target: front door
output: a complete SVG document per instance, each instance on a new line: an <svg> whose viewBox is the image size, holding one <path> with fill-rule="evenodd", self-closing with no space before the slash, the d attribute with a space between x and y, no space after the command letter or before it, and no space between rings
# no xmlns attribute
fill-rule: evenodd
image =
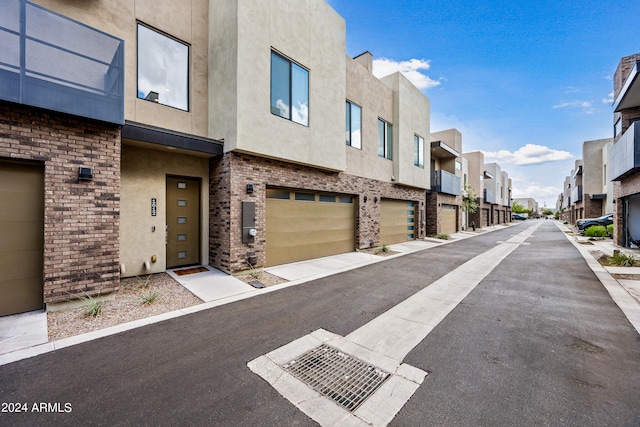
<svg viewBox="0 0 640 427"><path fill-rule="evenodd" d="M167 177L167 188L166 192L167 208L167 244L166 248L167 268L196 264L200 264L200 180L195 178L179 177Z"/></svg>

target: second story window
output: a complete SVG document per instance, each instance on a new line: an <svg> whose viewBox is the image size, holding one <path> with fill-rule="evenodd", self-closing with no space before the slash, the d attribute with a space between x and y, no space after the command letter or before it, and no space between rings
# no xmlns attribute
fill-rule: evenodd
<svg viewBox="0 0 640 427"><path fill-rule="evenodd" d="M392 160L392 155L393 147L392 126L391 124L381 119L378 119L378 156L386 158Z"/></svg>
<svg viewBox="0 0 640 427"><path fill-rule="evenodd" d="M309 71L297 64L272 51L271 54L271 113L284 118L308 127L309 119Z"/></svg>
<svg viewBox="0 0 640 427"><path fill-rule="evenodd" d="M356 148L361 149L361 108L355 104L348 101L346 103L346 145Z"/></svg>
<svg viewBox="0 0 640 427"><path fill-rule="evenodd" d="M414 135L414 165L424 169L424 138L418 135Z"/></svg>
<svg viewBox="0 0 640 427"><path fill-rule="evenodd" d="M138 23L137 78L137 97L171 107L187 111L189 110L189 46L186 44L169 37Z"/></svg>

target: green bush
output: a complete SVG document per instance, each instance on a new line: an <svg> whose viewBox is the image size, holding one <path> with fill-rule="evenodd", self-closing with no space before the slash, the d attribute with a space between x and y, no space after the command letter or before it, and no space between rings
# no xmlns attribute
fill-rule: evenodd
<svg viewBox="0 0 640 427"><path fill-rule="evenodd" d="M593 237L600 238L607 237L607 229L603 226L591 226L584 231L584 235L588 237Z"/></svg>
<svg viewBox="0 0 640 427"><path fill-rule="evenodd" d="M637 260L634 255L630 255L620 252L615 252L613 256L612 256L610 260L612 264L625 267L630 267L636 264Z"/></svg>
<svg viewBox="0 0 640 427"><path fill-rule="evenodd" d="M606 229L608 237L613 238L614 229L614 225L612 224L610 224L606 226Z"/></svg>
<svg viewBox="0 0 640 427"><path fill-rule="evenodd" d="M443 240L449 240L450 237L449 234L443 233L441 233L436 235L436 238Z"/></svg>

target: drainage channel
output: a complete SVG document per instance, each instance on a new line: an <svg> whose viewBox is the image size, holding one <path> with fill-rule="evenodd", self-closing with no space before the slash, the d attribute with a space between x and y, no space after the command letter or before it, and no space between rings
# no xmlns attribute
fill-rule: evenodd
<svg viewBox="0 0 640 427"><path fill-rule="evenodd" d="M358 359L325 344L323 344L282 365L282 368L290 373L319 393L331 399L349 411L354 411L390 377L390 373Z"/></svg>

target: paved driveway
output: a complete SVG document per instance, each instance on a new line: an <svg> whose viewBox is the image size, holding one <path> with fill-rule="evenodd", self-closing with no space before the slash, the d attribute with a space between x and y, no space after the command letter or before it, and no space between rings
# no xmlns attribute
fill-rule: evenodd
<svg viewBox="0 0 640 427"><path fill-rule="evenodd" d="M290 288L68 348L0 367L0 402L27 404L28 413L0 413L0 425L312 425L316 424L246 366L249 361L320 328L344 337L466 262L528 227L527 223L332 276ZM392 425L619 425L639 423L637 403L640 399L640 341L637 334L577 252L553 223L545 223L493 270L404 360L430 374L393 421ZM33 412L34 404L50 412Z"/></svg>

